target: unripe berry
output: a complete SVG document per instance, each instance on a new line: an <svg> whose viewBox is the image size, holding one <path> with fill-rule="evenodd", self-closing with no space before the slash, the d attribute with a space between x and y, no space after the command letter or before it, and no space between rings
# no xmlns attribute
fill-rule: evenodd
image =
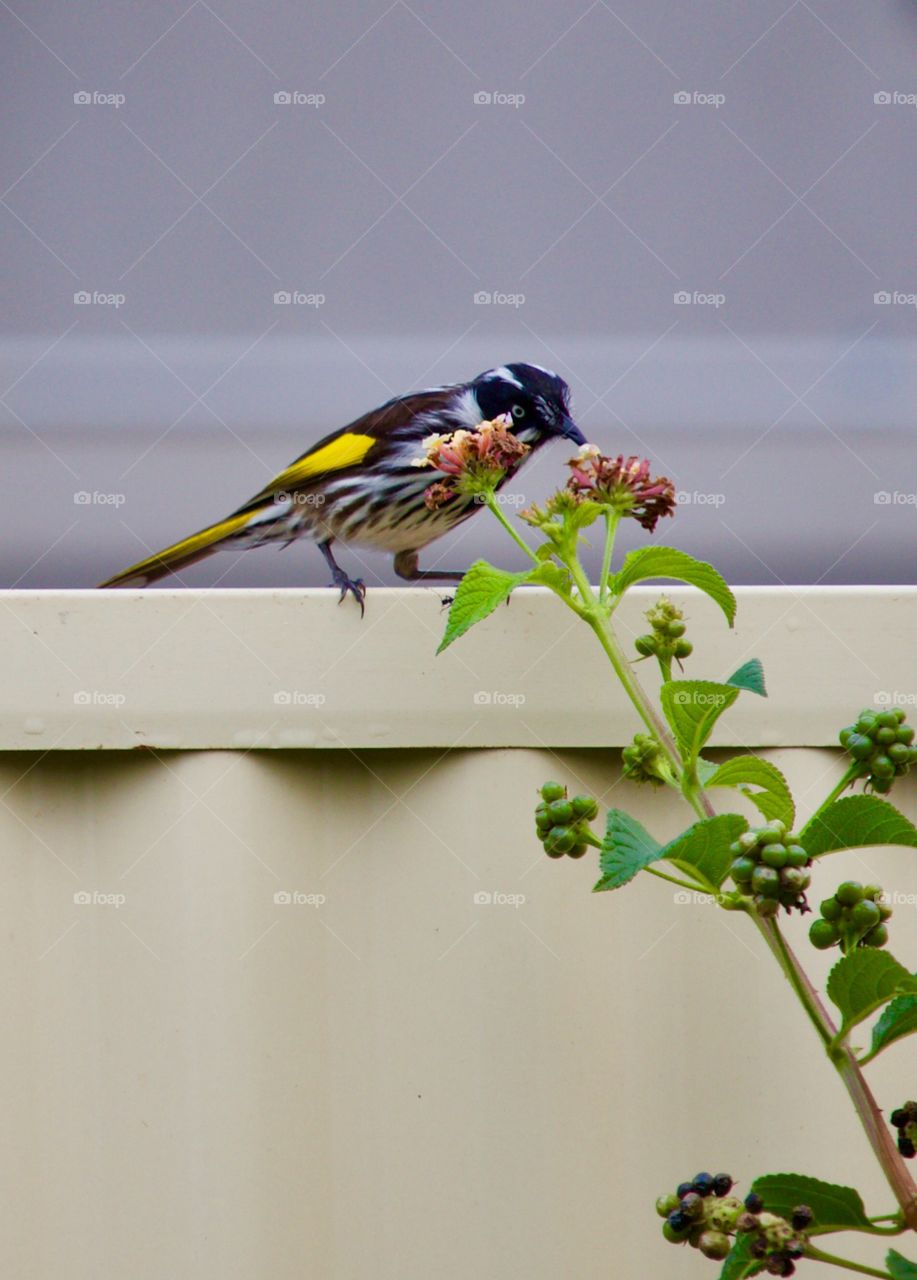
<svg viewBox="0 0 917 1280"><path fill-rule="evenodd" d="M809 931L809 939L813 946L820 950L828 949L836 944L839 940L840 934L835 922L820 918L813 921Z"/></svg>
<svg viewBox="0 0 917 1280"><path fill-rule="evenodd" d="M873 753L874 745L870 738L859 732L857 732L848 739L847 746L847 750L852 757L857 760L863 760L869 757Z"/></svg>
<svg viewBox="0 0 917 1280"><path fill-rule="evenodd" d="M758 834L753 831L746 831L740 835L737 842L741 847L743 851L748 852L757 849L758 843Z"/></svg>
<svg viewBox="0 0 917 1280"><path fill-rule="evenodd" d="M896 712L892 710L887 710L877 714L875 718L875 722L879 729L886 728L897 729L899 722ZM876 740L883 741L878 735Z"/></svg>
<svg viewBox="0 0 917 1280"><path fill-rule="evenodd" d="M578 859L582 857L588 852L589 846L586 842L576 843L573 848L567 851L567 856L574 859Z"/></svg>
<svg viewBox="0 0 917 1280"><path fill-rule="evenodd" d="M809 861L809 856L807 851L802 845L787 843L787 857L788 865L792 867L803 867L807 865Z"/></svg>
<svg viewBox="0 0 917 1280"><path fill-rule="evenodd" d="M680 639L676 641L673 649L674 657L678 659L683 659L690 656L693 651L693 644L685 639Z"/></svg>
<svg viewBox="0 0 917 1280"><path fill-rule="evenodd" d="M541 790L541 794L544 800L549 803L563 798L566 794L566 787L557 782L550 781L543 784Z"/></svg>
<svg viewBox="0 0 917 1280"><path fill-rule="evenodd" d="M763 864L768 867L779 869L786 865L788 856L786 848L782 843L777 842L766 844L761 850L760 857Z"/></svg>
<svg viewBox="0 0 917 1280"><path fill-rule="evenodd" d="M909 746L901 742L893 742L887 748L886 754L895 765L904 764L910 763L910 750Z"/></svg>
<svg viewBox="0 0 917 1280"><path fill-rule="evenodd" d="M703 1213L704 1201L702 1196L693 1190L683 1196L680 1202L680 1207L682 1211L687 1217L693 1221L701 1217Z"/></svg>
<svg viewBox="0 0 917 1280"><path fill-rule="evenodd" d="M877 720L877 716L875 712L869 711L863 711L857 719L855 727L858 732L862 734L867 734L875 727Z"/></svg>
<svg viewBox="0 0 917 1280"><path fill-rule="evenodd" d="M754 892L765 898L776 898L780 888L780 880L778 872L770 867L759 865L754 870L751 883Z"/></svg>
<svg viewBox="0 0 917 1280"><path fill-rule="evenodd" d="M741 857L734 860L729 871L737 885L745 885L750 884L753 874L758 864L750 858L745 857Z"/></svg>
<svg viewBox="0 0 917 1280"><path fill-rule="evenodd" d="M851 907L863 900L863 887L859 882L851 881L844 881L837 889L834 896L841 905L847 907Z"/></svg>
<svg viewBox="0 0 917 1280"><path fill-rule="evenodd" d="M574 816L589 821L593 820L598 815L598 805L596 801L592 796L584 795L574 796L571 802Z"/></svg>
<svg viewBox="0 0 917 1280"><path fill-rule="evenodd" d="M668 1241L675 1244L680 1244L684 1242L687 1236L687 1229L679 1229L672 1226L671 1222L668 1218L663 1224L662 1230L664 1238Z"/></svg>
<svg viewBox="0 0 917 1280"><path fill-rule="evenodd" d="M559 799L550 804L548 810L553 825L566 825L573 819L573 807L570 801L565 799Z"/></svg>
<svg viewBox="0 0 917 1280"><path fill-rule="evenodd" d="M644 635L636 638L635 642L635 648L640 655L647 657L653 655L656 651L656 639L651 635Z"/></svg>
<svg viewBox="0 0 917 1280"><path fill-rule="evenodd" d="M805 868L793 867L788 866L782 869L780 873L781 886L785 889L797 894L804 892L809 886L811 879L810 873Z"/></svg>
<svg viewBox="0 0 917 1280"><path fill-rule="evenodd" d="M676 639L684 636L686 630L686 626L684 622L679 620L673 620L665 624L665 633L669 636Z"/></svg>
<svg viewBox="0 0 917 1280"><path fill-rule="evenodd" d="M877 729L874 740L881 745L886 746L896 741L897 733L896 727L886 727L884 726Z"/></svg>
<svg viewBox="0 0 917 1280"><path fill-rule="evenodd" d="M720 1199L716 1199L711 1203L706 1220L713 1229L731 1232L735 1230L739 1218L744 1212L743 1204L737 1197L727 1195Z"/></svg>
<svg viewBox="0 0 917 1280"><path fill-rule="evenodd" d="M835 920L839 918L842 913L842 908L840 902L833 896L822 901L820 905L820 914L827 920Z"/></svg>
<svg viewBox="0 0 917 1280"><path fill-rule="evenodd" d="M678 1209L679 1205L678 1197L670 1193L669 1194L658 1197L656 1203L656 1212L660 1217L665 1218L671 1213Z"/></svg>
<svg viewBox="0 0 917 1280"><path fill-rule="evenodd" d="M886 925L881 923L876 925L865 934L862 940L866 946L878 948L884 947L887 943L889 935Z"/></svg>
<svg viewBox="0 0 917 1280"><path fill-rule="evenodd" d="M886 754L881 754L876 756L871 760L870 767L873 777L883 780L894 776L895 770L894 762Z"/></svg>
<svg viewBox="0 0 917 1280"><path fill-rule="evenodd" d="M728 1255L730 1248L730 1242L728 1236L721 1232L707 1230L701 1236L698 1243L699 1250L705 1257L716 1260L722 1260Z"/></svg>
<svg viewBox="0 0 917 1280"><path fill-rule="evenodd" d="M865 899L850 910L850 922L858 930L865 931L880 923L880 911L875 901Z"/></svg>
<svg viewBox="0 0 917 1280"><path fill-rule="evenodd" d="M762 918L770 918L778 915L780 904L779 899L775 897L766 897L760 896L755 899L755 910L758 916Z"/></svg>

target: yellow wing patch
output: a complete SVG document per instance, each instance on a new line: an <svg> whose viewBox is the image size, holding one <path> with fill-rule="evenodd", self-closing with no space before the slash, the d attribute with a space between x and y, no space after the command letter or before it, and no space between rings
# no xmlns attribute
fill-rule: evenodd
<svg viewBox="0 0 917 1280"><path fill-rule="evenodd" d="M266 493L297 485L319 474L337 471L361 462L376 441L372 436L348 432L310 453L287 468L262 492Z"/></svg>

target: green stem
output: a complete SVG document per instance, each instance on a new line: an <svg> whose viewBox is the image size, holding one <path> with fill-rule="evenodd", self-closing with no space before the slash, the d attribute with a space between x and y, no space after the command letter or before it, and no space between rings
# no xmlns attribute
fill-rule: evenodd
<svg viewBox="0 0 917 1280"><path fill-rule="evenodd" d="M537 556L508 521L500 509L493 492L483 494L486 506L496 518L516 544L537 564L539 561Z"/></svg>
<svg viewBox="0 0 917 1280"><path fill-rule="evenodd" d="M817 816L837 799L849 785L863 774L863 763L855 760L847 769L842 777L816 811L813 817Z"/></svg>
<svg viewBox="0 0 917 1280"><path fill-rule="evenodd" d="M809 1244L805 1251L805 1257L869 1276L878 1277L882 1280L892 1280L889 1273L884 1270L879 1270L857 1262L826 1253Z"/></svg>
<svg viewBox="0 0 917 1280"><path fill-rule="evenodd" d="M826 1016L814 990L804 974L784 938L775 919L762 920L758 915L752 915L787 979L790 983L818 1034L826 1048L831 1044L833 1029L826 1025Z"/></svg>
<svg viewBox="0 0 917 1280"><path fill-rule="evenodd" d="M620 513L613 509L605 508L606 533L599 587L599 602L604 605L608 597L610 568L617 528L621 518Z"/></svg>

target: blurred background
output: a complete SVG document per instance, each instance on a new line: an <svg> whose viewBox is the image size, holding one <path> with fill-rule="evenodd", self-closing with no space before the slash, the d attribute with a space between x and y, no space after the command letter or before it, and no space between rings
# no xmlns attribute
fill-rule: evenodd
<svg viewBox="0 0 917 1280"><path fill-rule="evenodd" d="M403 0L304 6L291 0L164 0L133 7L111 0L11 0L0 7L5 119L0 177L3 236L0 427L6 488L0 574L4 587L84 587L232 510L315 439L396 393L460 379L513 359L549 365L570 381L582 430L609 451L647 455L680 492L677 520L656 534L714 562L737 583L913 583L917 495L913 424L917 282L914 251L917 14L911 0L738 0L686 3L682 0L539 0L539 4ZM187 585L324 585L328 574L315 548L305 543L213 558L182 575ZM461 569L480 553L514 567L520 554L483 515L425 553L425 563ZM520 503L536 500L563 479L564 446L544 450L514 485ZM341 550L340 562L372 583L395 581L387 558Z"/></svg>

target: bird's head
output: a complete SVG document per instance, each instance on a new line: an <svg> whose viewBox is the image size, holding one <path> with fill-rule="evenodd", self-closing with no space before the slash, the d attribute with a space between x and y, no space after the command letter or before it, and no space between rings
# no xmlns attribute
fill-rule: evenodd
<svg viewBox="0 0 917 1280"><path fill-rule="evenodd" d="M536 365L514 363L486 371L476 377L471 386L483 419L490 420L503 413L510 416L514 435L533 447L553 438L565 438L579 445L587 442L570 415L570 390L566 382L555 373Z"/></svg>

